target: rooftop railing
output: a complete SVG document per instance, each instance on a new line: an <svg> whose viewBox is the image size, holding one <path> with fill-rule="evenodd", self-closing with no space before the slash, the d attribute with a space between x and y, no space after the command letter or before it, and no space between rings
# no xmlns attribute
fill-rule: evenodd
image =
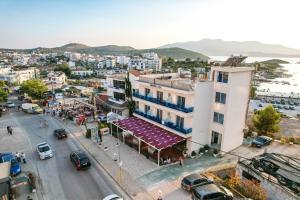
<svg viewBox="0 0 300 200"><path fill-rule="evenodd" d="M139 115L155 122L172 129L184 134L188 134L192 132L192 128L186 128L188 129L178 127L175 123L165 120L163 120L155 116L153 116L138 110L136 110L133 112Z"/></svg>
<svg viewBox="0 0 300 200"><path fill-rule="evenodd" d="M195 107L187 107L180 105L174 104L170 102L163 100L162 100L148 96L142 95L136 92L134 92L133 95L134 97L148 101L153 103L167 107L173 109L186 113L190 113L193 112L194 108Z"/></svg>

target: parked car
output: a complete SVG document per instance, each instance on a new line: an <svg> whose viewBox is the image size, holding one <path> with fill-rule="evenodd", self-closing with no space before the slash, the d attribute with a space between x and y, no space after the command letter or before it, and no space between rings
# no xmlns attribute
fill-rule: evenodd
<svg viewBox="0 0 300 200"><path fill-rule="evenodd" d="M107 122L107 116L103 114L100 114L98 117L98 121L103 122Z"/></svg>
<svg viewBox="0 0 300 200"><path fill-rule="evenodd" d="M295 107L296 106L299 106L299 102L294 102Z"/></svg>
<svg viewBox="0 0 300 200"><path fill-rule="evenodd" d="M272 138L265 136L258 136L253 140L251 145L255 147L261 148L261 147L271 144L272 140Z"/></svg>
<svg viewBox="0 0 300 200"><path fill-rule="evenodd" d="M278 105L278 109L282 109L282 106Z"/></svg>
<svg viewBox="0 0 300 200"><path fill-rule="evenodd" d="M84 152L80 151L75 151L70 154L70 160L75 166L77 170L86 169L90 167L91 165L91 164L88 157L87 156Z"/></svg>
<svg viewBox="0 0 300 200"><path fill-rule="evenodd" d="M14 108L15 106L15 104L13 102L9 101L7 101L6 104L7 107L10 108Z"/></svg>
<svg viewBox="0 0 300 200"><path fill-rule="evenodd" d="M192 174L183 178L181 182L181 187L185 190L190 191L194 188L198 186L204 185L207 184L213 183L213 181L208 179L206 176L198 174Z"/></svg>
<svg viewBox="0 0 300 200"><path fill-rule="evenodd" d="M233 199L233 195L231 191L226 188L222 186L218 186L214 184L207 184L205 185L199 186L193 189L192 196L192 200L231 200Z"/></svg>
<svg viewBox="0 0 300 200"><path fill-rule="evenodd" d="M40 142L37 146L37 152L38 154L40 159L43 160L48 159L53 157L53 152L49 144L45 142L41 143Z"/></svg>
<svg viewBox="0 0 300 200"><path fill-rule="evenodd" d="M55 129L54 131L54 135L59 139L67 138L67 133L65 129Z"/></svg>
<svg viewBox="0 0 300 200"><path fill-rule="evenodd" d="M23 101L25 98L25 96L21 95L22 96L18 96L18 100L21 101Z"/></svg>
<svg viewBox="0 0 300 200"><path fill-rule="evenodd" d="M260 107L263 107L262 104L257 105Z"/></svg>
<svg viewBox="0 0 300 200"><path fill-rule="evenodd" d="M289 106L290 111L291 110L295 110L295 107L291 106Z"/></svg>
<svg viewBox="0 0 300 200"><path fill-rule="evenodd" d="M11 176L16 176L21 173L21 166L19 162L18 162L16 157L13 153L9 152L10 153L0 153L0 163L9 162L11 162L10 172Z"/></svg>
<svg viewBox="0 0 300 200"><path fill-rule="evenodd" d="M115 194L112 194L107 196L102 200L122 200L124 199Z"/></svg>
<svg viewBox="0 0 300 200"><path fill-rule="evenodd" d="M289 110L289 107L288 106L284 106L283 107L285 110Z"/></svg>

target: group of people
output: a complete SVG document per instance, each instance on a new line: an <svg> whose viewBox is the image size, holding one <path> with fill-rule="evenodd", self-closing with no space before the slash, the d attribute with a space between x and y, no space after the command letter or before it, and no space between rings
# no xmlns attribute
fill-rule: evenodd
<svg viewBox="0 0 300 200"><path fill-rule="evenodd" d="M20 153L21 152L16 152L15 155L17 159L18 162L22 162L21 161L25 164L26 164L26 160L25 153L24 152Z"/></svg>
<svg viewBox="0 0 300 200"><path fill-rule="evenodd" d="M170 157L166 157L168 158L162 158L162 161L161 159L162 164L170 164L172 162Z"/></svg>

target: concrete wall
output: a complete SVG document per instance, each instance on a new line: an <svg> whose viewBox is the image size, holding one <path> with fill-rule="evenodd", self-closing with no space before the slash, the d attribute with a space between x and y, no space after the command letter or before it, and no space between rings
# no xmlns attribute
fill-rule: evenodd
<svg viewBox="0 0 300 200"><path fill-rule="evenodd" d="M208 135L210 135L209 131L209 127L211 123L211 117L209 117L211 113L211 108L213 97L212 99L213 82L200 82L196 84L195 92L196 90L195 99L194 110L193 123L192 140L201 144L210 144L210 141ZM194 149L197 153L199 149L199 148L203 146L193 143L191 143L191 149L189 149L189 151L193 151Z"/></svg>

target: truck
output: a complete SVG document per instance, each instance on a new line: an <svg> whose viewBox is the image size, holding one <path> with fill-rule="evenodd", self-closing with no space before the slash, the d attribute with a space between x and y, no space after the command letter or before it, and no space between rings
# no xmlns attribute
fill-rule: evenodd
<svg viewBox="0 0 300 200"><path fill-rule="evenodd" d="M37 104L29 103L25 103L20 107L22 107L22 111L26 113L39 114L43 112L42 108Z"/></svg>

